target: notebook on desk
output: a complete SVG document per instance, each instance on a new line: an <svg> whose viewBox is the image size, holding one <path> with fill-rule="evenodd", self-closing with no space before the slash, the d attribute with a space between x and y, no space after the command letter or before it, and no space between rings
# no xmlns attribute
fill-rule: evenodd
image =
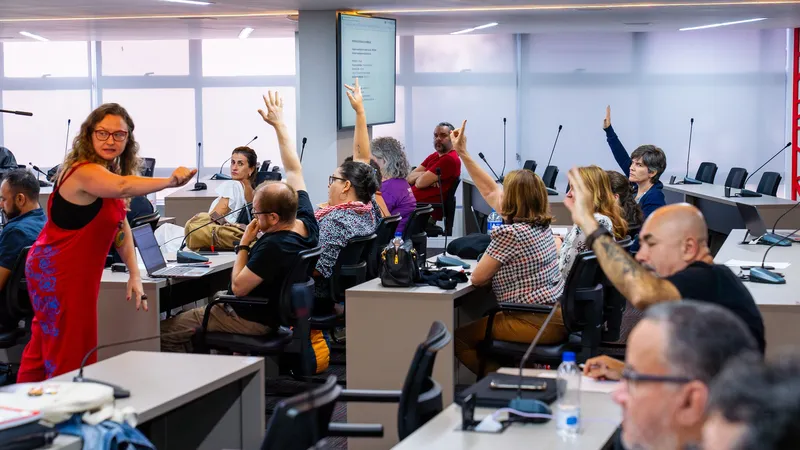
<svg viewBox="0 0 800 450"><path fill-rule="evenodd" d="M154 278L196 278L201 277L209 273L212 269L207 267L185 266L168 266L160 249L151 226L149 224L145 224L132 229L132 233L135 244L139 251L149 277Z"/></svg>

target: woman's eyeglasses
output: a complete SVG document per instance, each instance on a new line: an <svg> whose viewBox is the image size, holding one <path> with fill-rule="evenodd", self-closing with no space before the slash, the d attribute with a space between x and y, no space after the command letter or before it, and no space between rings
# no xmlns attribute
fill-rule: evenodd
<svg viewBox="0 0 800 450"><path fill-rule="evenodd" d="M342 181L347 182L348 180L344 178L333 176L329 176L328 185L329 187L333 184L335 180L339 180Z"/></svg>
<svg viewBox="0 0 800 450"><path fill-rule="evenodd" d="M128 132L123 131L119 131L112 133L105 130L95 130L94 134L97 139L101 141L106 141L111 135L114 141L119 142L124 142L128 135Z"/></svg>

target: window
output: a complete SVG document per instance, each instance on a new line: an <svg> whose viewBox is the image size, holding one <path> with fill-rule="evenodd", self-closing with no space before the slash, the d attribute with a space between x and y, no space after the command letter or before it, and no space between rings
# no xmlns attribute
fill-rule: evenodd
<svg viewBox="0 0 800 450"><path fill-rule="evenodd" d="M265 108L262 97L270 90L278 91L284 99L284 116L292 139L296 137L296 112L295 87L265 87L261 88L237 87L235 88L203 88L203 97L204 166L218 170L221 163L231 155L232 150L249 142L255 135L259 138L249 145L256 151L260 165L263 161L271 160L273 165L281 165L279 149L276 136L272 127L265 123L257 111ZM225 172L228 173L230 167L225 167Z"/></svg>
<svg viewBox="0 0 800 450"><path fill-rule="evenodd" d="M202 47L202 63L204 76L252 76L275 75L292 75L296 74L295 49L295 38L285 38L216 40L203 40Z"/></svg>
<svg viewBox="0 0 800 450"><path fill-rule="evenodd" d="M195 124L194 89L125 89L113 90L105 89L102 94L104 103L117 102L127 109L135 124L134 136L140 147L139 157L155 157L157 167L176 167L180 166L195 167L197 163L197 148Z"/></svg>
<svg viewBox="0 0 800 450"><path fill-rule="evenodd" d="M405 107L404 88L401 86L397 86L395 98L396 100L396 112L395 114L396 120L394 124L377 125L373 127L373 138L380 137L393 137L405 145Z"/></svg>
<svg viewBox="0 0 800 450"><path fill-rule="evenodd" d="M90 90L50 90L48 91L2 91L3 105L8 109L22 109L34 112L32 117L19 116L7 114L3 116L4 141L3 145L14 153L19 164L26 164L31 162L44 170L61 163L64 158L64 147L67 140L66 135L67 119L72 120L68 142L71 149L72 141L79 131L81 124L91 111Z"/></svg>
<svg viewBox="0 0 800 450"><path fill-rule="evenodd" d="M89 77L88 50L87 42L65 42L13 42L3 43L4 63L4 76L9 77Z"/></svg>
<svg viewBox="0 0 800 450"><path fill-rule="evenodd" d="M510 73L514 71L514 39L512 35L446 35L444 36L415 36L414 41L414 59L416 72L467 72L490 73Z"/></svg>
<svg viewBox="0 0 800 450"><path fill-rule="evenodd" d="M189 46L187 40L173 40L169 41L102 41L102 74L106 76L179 75L189 75Z"/></svg>

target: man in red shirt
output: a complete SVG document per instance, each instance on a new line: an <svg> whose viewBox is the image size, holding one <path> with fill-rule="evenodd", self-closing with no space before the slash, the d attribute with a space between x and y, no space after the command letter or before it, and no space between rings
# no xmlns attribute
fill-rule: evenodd
<svg viewBox="0 0 800 450"><path fill-rule="evenodd" d="M413 171L408 175L407 180L417 201L418 202L441 203L439 188L437 181L436 167L440 169L441 175L442 191L446 196L456 180L460 177L461 169L461 162L457 154L454 150L450 138L450 132L454 130L453 124L442 122L434 129L434 144L435 152L430 155ZM439 208L435 208L432 217L437 220L441 220L443 211Z"/></svg>

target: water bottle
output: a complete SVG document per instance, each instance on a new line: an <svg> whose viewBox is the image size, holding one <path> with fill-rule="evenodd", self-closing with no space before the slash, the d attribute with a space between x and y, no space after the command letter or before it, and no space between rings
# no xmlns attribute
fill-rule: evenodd
<svg viewBox="0 0 800 450"><path fill-rule="evenodd" d="M575 352L564 352L562 362L559 366L557 372L557 378L558 398L555 411L555 417L558 434L564 436L573 436L578 434L580 429L580 388L582 373L575 361Z"/></svg>
<svg viewBox="0 0 800 450"><path fill-rule="evenodd" d="M504 220L502 218L493 208L487 220L487 232L490 233L493 229L502 225Z"/></svg>
<svg viewBox="0 0 800 450"><path fill-rule="evenodd" d="M398 248L403 245L404 241L402 237L403 232L396 232L394 237L391 242L397 252Z"/></svg>

